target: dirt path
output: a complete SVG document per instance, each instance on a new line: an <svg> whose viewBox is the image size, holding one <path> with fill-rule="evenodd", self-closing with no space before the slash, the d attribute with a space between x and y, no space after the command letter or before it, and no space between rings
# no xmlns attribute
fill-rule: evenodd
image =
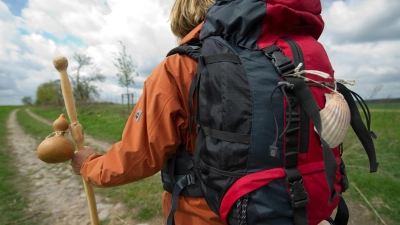
<svg viewBox="0 0 400 225"><path fill-rule="evenodd" d="M17 122L16 117L17 109L11 113L7 123L7 129L9 130L8 141L20 175L15 180L19 183L20 191L26 195L30 201L27 219L39 222L36 224L69 225L81 225L90 224L90 219L81 177L73 175L71 169L67 163L51 164L47 164L39 160L36 155L36 149L39 143L24 132ZM155 218L150 221L139 223L131 220L127 220L124 214L131 213L131 210L126 208L123 204L119 203L114 205L109 203L100 196L96 195L97 206L100 220L108 219L110 224L121 225L125 224L134 225L162 225L162 218ZM373 212L368 208L359 203L346 200L350 209L350 216L349 225L375 225L382 224L378 219L371 221L370 217ZM93 147L97 150L103 152L107 151L111 144L103 141L97 140L89 135L85 134L85 144ZM51 126L52 122L46 120L27 110L28 114L37 120ZM385 219L387 225L394 224Z"/></svg>
<svg viewBox="0 0 400 225"><path fill-rule="evenodd" d="M12 111L7 122L7 129L9 130L8 141L10 149L18 169L19 174L16 180L18 184L20 192L29 199L28 214L27 218L21 218L21 220L30 220L42 225L48 224L55 225L82 225L91 224L89 211L81 178L73 174L71 169L67 163L49 164L43 162L38 159L36 155L36 150L39 143L33 138L25 133L18 123L16 116L17 110ZM162 225L162 218L156 218L151 221L139 223L128 219L122 214L131 213L123 204L119 203L114 205L109 203L100 196L96 195L97 208L100 221L108 218L110 224ZM105 152L111 144L97 140L85 134L85 142L96 148ZM32 117L49 125L53 123L27 111Z"/></svg>
<svg viewBox="0 0 400 225"><path fill-rule="evenodd" d="M8 139L13 151L15 162L18 166L19 172L18 182L22 192L28 195L30 202L28 211L35 215L34 221L39 221L45 224L86 224L90 223L90 219L87 215L89 213L85 198L85 193L82 185L80 185L78 177L72 174L66 163L52 164L46 164L39 160L36 155L37 142L31 137L25 134L21 127L17 124L16 115L17 109L11 113L7 123L7 127L10 132ZM103 208L103 214L106 214L111 205L105 205Z"/></svg>

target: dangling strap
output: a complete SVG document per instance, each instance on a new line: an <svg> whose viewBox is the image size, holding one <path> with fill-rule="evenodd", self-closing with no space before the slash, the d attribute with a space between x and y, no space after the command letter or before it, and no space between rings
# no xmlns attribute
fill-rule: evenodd
<svg viewBox="0 0 400 225"><path fill-rule="evenodd" d="M172 195L172 204L170 212L167 219L167 225L173 225L174 223L174 214L177 209L178 203L178 196L179 196L181 192L186 186L195 184L194 176L193 176L190 174L188 174L180 179L174 186L174 189Z"/></svg>
<svg viewBox="0 0 400 225"><path fill-rule="evenodd" d="M342 196L340 196L339 204L338 205L336 214L334 219L330 218L330 217L326 219L331 225L346 225L348 224L349 216L349 211L347 205L344 200Z"/></svg>
<svg viewBox="0 0 400 225"><path fill-rule="evenodd" d="M372 136L375 136L373 132L367 130L362 120L358 109L350 90L344 85L340 83L337 83L337 88L339 92L343 95L349 106L351 113L351 125L353 129L363 146L368 156L370 165L370 172L376 172L378 168L379 163L377 163L375 148L373 143Z"/></svg>
<svg viewBox="0 0 400 225"><path fill-rule="evenodd" d="M199 184L196 184L195 180L195 176L193 159L188 153L186 149L182 145L180 148L180 155L175 154L164 166L162 170L162 178L164 190L172 193L172 205L167 220L167 225L174 225L174 213L176 212L178 205L178 196L204 197L204 195Z"/></svg>
<svg viewBox="0 0 400 225"><path fill-rule="evenodd" d="M344 197L340 196L339 205L338 203L337 212L334 221L335 225L346 225L348 224L349 216L349 210L346 203L343 198Z"/></svg>

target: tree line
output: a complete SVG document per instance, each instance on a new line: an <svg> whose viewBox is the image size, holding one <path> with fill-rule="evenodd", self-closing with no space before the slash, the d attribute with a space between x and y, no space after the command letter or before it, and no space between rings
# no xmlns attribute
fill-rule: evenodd
<svg viewBox="0 0 400 225"><path fill-rule="evenodd" d="M95 82L105 82L106 77L97 66L95 66L91 57L85 54L75 53L72 58L79 64L76 68L76 72L70 75L70 81L76 103L85 103L94 102L97 97L99 97L99 88L95 84ZM21 98L24 105L63 105L63 99L60 80L59 80L49 81L39 85L36 92L36 100L33 102L32 98L28 96ZM136 68L130 55L127 54L125 45L120 41L122 51L116 54L114 64L118 71L116 75L118 78L119 85L126 88L126 93L129 94L129 86L134 84L134 77L139 75L136 71ZM82 76L82 70L87 68L90 69L86 76Z"/></svg>

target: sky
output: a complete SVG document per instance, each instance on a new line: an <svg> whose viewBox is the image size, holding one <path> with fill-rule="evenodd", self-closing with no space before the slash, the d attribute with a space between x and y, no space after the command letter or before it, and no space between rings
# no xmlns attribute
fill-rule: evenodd
<svg viewBox="0 0 400 225"><path fill-rule="evenodd" d="M162 61L168 51L177 45L177 41L170 30L169 23L169 12L175 0L124 1L120 0L62 0L53 1L33 0L0 0L0 105L22 105L22 97L30 97L35 101L37 88L41 84L59 79L59 75L53 65L53 58L60 55L64 56L69 60L68 74L75 75L77 64L73 58L74 53L84 54L92 58L93 66L98 68L107 77L104 83L96 83L101 94L98 100L103 101L121 103L121 94L126 93L126 88L118 85L117 69L114 65L116 55L122 50L119 40L126 46L126 53L131 56L139 76L135 78L135 83L128 90L135 95L135 102L140 97L144 82L158 63ZM399 12L400 0L322 0L322 16L325 22L325 29L319 40L325 48L335 71L335 78L355 80L357 85L348 87L358 93L365 99L400 98L400 16ZM95 68L89 67L82 71L83 76L88 75Z"/></svg>

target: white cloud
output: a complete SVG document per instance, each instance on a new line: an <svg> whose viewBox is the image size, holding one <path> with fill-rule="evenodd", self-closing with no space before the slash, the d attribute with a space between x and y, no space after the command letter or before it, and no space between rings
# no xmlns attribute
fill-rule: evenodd
<svg viewBox="0 0 400 225"><path fill-rule="evenodd" d="M0 42L4 47L0 49L0 73L2 77L6 77L11 85L0 85L0 104L21 104L22 97L27 96L34 98L37 87L42 83L57 79L57 73L52 64L52 60L55 56L62 55L66 56L69 61L68 73L73 74L77 65L72 58L75 52L91 56L95 65L107 76L106 82L98 84L103 92L102 97L120 101L120 94L125 92L125 88L119 86L115 75L117 71L114 65L115 53L121 52L121 47L118 41L122 41L126 47L127 54L131 55L140 76L135 79L136 83L131 89L137 96L141 94L143 82L149 74L149 67L153 68L164 58L166 53L177 44L169 28L168 17L173 0L122 1L112 0L107 1L99 0L84 1L74 0L45 1L39 0L29 0L20 16L12 14L7 6L0 0Z"/></svg>
<svg viewBox="0 0 400 225"><path fill-rule="evenodd" d="M324 19L329 27L328 31L334 35L330 35L330 39L338 43L349 42L368 42L398 39L400 36L400 17L397 10L400 8L400 1L396 0L350 0L348 1L334 1L328 6L330 7L323 10Z"/></svg>
<svg viewBox="0 0 400 225"><path fill-rule="evenodd" d="M399 62L400 58L398 51L400 48L400 17L396 11L400 6L400 1L394 0L363 0L333 1L323 0L324 7L322 15L326 24L324 32L320 40L325 47L327 51L335 71L335 77L343 79L355 79L357 82L356 86L350 88L357 92L362 96L366 98L370 97L371 91L380 84L383 87L374 98L400 97L400 93L399 89L400 85L399 77L400 66Z"/></svg>
<svg viewBox="0 0 400 225"><path fill-rule="evenodd" d="M77 65L72 58L75 52L91 56L95 65L108 77L105 82L99 84L104 101L120 101L120 95L125 92L125 88L119 86L115 75L117 71L113 63L116 53L121 52L120 40L125 44L127 53L132 56L140 76L135 79L136 84L130 88L135 94L135 101L141 93L144 81L157 64L164 58L166 53L177 44L170 30L168 16L174 0L121 1L117 0L63 0L53 1L29 0L21 14L13 15L6 4L0 0L0 55L0 105L9 104L21 104L22 97L27 96L34 98L37 87L42 83L58 79L57 71L53 68L52 61L55 56L64 55L69 59L69 74L75 73L74 69ZM400 18L396 11L400 6L399 0L323 0L323 16L326 26L320 40L326 48L338 78L355 79L357 84L353 89L366 97L375 86L380 84L384 86L376 97L400 97L398 76L400 55L396 50L400 49Z"/></svg>

